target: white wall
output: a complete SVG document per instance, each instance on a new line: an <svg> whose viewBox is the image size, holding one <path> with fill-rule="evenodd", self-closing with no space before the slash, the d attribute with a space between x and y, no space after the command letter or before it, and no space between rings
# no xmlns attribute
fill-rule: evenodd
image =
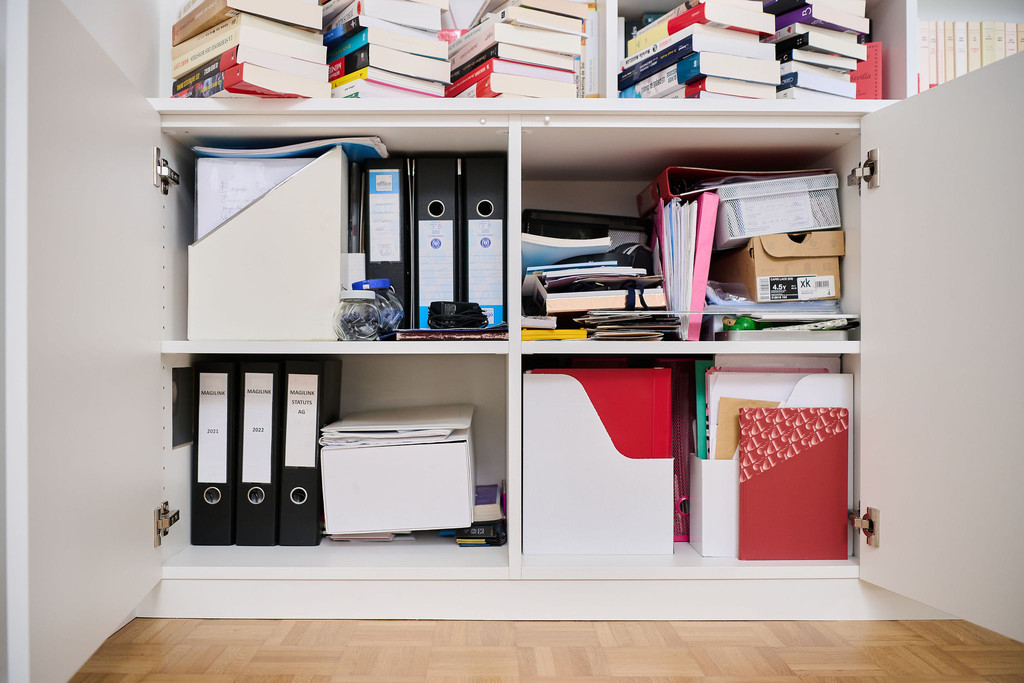
<svg viewBox="0 0 1024 683"><path fill-rule="evenodd" d="M75 17L121 69L145 97L156 97L159 93L159 81L162 71L169 72L169 40L161 40L161 6L171 4L152 0L61 0ZM168 44L166 53L163 49L154 49L154 44L163 47L164 43ZM168 68L161 69L160 64L167 64Z"/></svg>

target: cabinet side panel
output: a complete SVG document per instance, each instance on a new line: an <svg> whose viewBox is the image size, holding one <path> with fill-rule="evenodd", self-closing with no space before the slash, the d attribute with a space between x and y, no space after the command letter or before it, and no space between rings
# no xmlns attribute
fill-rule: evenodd
<svg viewBox="0 0 1024 683"><path fill-rule="evenodd" d="M105 638L120 626L159 577L159 552L153 546L153 510L159 505L161 241L159 215L161 193L153 186L153 148L159 144L159 119L146 100L62 3L55 0L32 1L28 23L27 302L27 443L29 652L32 680L67 680Z"/></svg>

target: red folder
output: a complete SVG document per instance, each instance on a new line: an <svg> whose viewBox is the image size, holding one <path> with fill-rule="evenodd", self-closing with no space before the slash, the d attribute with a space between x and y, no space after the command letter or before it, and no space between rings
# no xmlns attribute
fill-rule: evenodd
<svg viewBox="0 0 1024 683"><path fill-rule="evenodd" d="M849 411L844 408L748 408L740 410L739 554L741 560L822 560L847 558L847 480Z"/></svg>
<svg viewBox="0 0 1024 683"><path fill-rule="evenodd" d="M558 374L571 376L581 383L602 421L616 449L625 457L639 459L671 459L671 371L663 368L644 369L594 368L567 368L563 369L535 369L533 374Z"/></svg>

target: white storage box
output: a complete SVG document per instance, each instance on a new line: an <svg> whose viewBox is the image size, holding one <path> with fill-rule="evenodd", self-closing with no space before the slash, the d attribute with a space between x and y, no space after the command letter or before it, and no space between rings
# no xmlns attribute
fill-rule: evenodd
<svg viewBox="0 0 1024 683"><path fill-rule="evenodd" d="M837 192L838 178L836 174L821 174L809 176L727 184L715 188L720 200L716 224L715 249L726 249L741 246L750 238L765 235L827 229L840 227L841 223Z"/></svg>
<svg viewBox="0 0 1024 683"><path fill-rule="evenodd" d="M340 447L324 446L321 450L321 465L326 534L464 528L472 525L475 496L475 488L471 431L472 406L443 406L399 411L382 411L348 416L337 423L352 433L437 427L454 429L446 439L437 442L366 447Z"/></svg>
<svg viewBox="0 0 1024 683"><path fill-rule="evenodd" d="M738 509L739 459L702 459L691 455L690 460L689 503L690 543L698 553L705 557L717 557L734 558L738 557Z"/></svg>

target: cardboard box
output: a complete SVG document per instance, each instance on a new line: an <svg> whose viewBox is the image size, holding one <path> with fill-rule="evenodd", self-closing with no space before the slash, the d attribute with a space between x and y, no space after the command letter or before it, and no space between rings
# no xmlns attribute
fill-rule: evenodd
<svg viewBox="0 0 1024 683"><path fill-rule="evenodd" d="M840 280L840 258L845 252L844 232L839 229L813 232L767 235L751 238L744 247L723 254L712 261L709 279L725 283L740 283L746 286L750 297L759 302L837 299L841 297Z"/></svg>

